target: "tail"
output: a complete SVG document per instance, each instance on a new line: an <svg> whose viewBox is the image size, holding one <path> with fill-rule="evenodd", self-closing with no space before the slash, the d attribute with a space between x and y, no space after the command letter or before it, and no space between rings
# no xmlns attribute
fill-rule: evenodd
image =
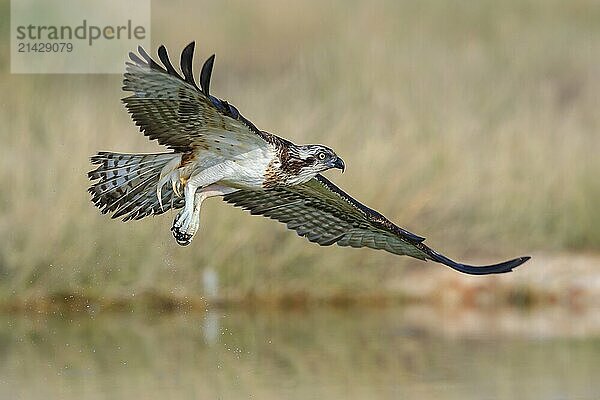
<svg viewBox="0 0 600 400"><path fill-rule="evenodd" d="M175 193L172 187L167 186L161 191L156 188L164 173L163 169L168 168L182 156L180 154L172 153L144 154L125 154L106 152L100 152L91 158L91 163L99 166L87 175L93 183L88 190L92 197L92 201L100 210L103 214L112 212L112 218L118 218L123 217L123 221L136 220L152 215L162 214L170 209L175 209L183 207L185 201Z"/></svg>

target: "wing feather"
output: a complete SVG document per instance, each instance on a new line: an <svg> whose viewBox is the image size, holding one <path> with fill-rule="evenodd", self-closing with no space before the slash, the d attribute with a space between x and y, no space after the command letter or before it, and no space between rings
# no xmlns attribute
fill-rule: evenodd
<svg viewBox="0 0 600 400"><path fill-rule="evenodd" d="M227 139L229 144L239 144L244 150L268 145L271 135L256 128L254 124L241 115L235 107L220 99L209 94L210 77L214 60L214 55L209 58L202 69L201 78L202 91L197 85L193 76L192 62L194 49L194 41L185 47L181 55L180 65L183 76L179 74L171 62L164 46L159 47L158 56L164 67L152 59L142 47L137 48L139 55L130 52L131 63L127 61L123 84L123 90L134 93L122 100L135 123L147 137L178 152L189 152L195 149L218 150L219 139Z"/></svg>
<svg viewBox="0 0 600 400"><path fill-rule="evenodd" d="M306 183L294 186L278 187L266 190L239 190L223 197L225 201L249 211L254 215L263 215L286 224L288 228L296 231L299 236L305 237L310 241L326 247L335 243L340 246L365 247L382 250L399 255L407 255L418 259L438 262L464 273L477 275L508 272L527 261L530 257L522 257L501 263L487 266L474 266L458 263L436 252L423 243L425 239L399 227L377 212L367 207L350 196L320 174Z"/></svg>
<svg viewBox="0 0 600 400"><path fill-rule="evenodd" d="M183 79L176 70L173 66L169 58L168 53L164 45L161 45L158 49L158 54L161 61L166 68L168 74L174 76L178 77L179 79Z"/></svg>

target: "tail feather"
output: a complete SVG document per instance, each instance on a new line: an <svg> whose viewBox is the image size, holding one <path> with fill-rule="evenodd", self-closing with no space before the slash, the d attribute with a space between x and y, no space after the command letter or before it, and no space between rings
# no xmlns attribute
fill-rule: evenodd
<svg viewBox="0 0 600 400"><path fill-rule="evenodd" d="M179 155L175 153L141 154L126 154L106 152L100 152L91 158L92 164L99 166L87 175L93 183L88 190L92 197L92 202L99 208L102 213L112 213L112 218L119 218L123 217L123 221L140 219L150 215L159 215L170 209L182 208L184 204L183 198L177 196L171 188L167 186L160 194L160 202L158 197L156 188L161 176L161 172L166 165Z"/></svg>

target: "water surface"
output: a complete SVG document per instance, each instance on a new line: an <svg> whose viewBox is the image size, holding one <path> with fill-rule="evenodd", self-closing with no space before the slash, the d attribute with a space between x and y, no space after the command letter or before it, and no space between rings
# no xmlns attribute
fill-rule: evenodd
<svg viewBox="0 0 600 400"><path fill-rule="evenodd" d="M332 309L269 312L217 310L203 314L185 313L165 315L135 313L68 316L0 316L0 399L13 399L321 399L600 399L600 358L599 313L586 313L569 310L545 310L533 312L502 310L447 312L418 307L379 310L368 308L346 310Z"/></svg>

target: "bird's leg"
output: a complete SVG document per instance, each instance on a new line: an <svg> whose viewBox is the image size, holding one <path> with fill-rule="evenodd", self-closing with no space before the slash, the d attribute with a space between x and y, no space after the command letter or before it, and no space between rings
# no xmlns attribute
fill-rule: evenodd
<svg viewBox="0 0 600 400"><path fill-rule="evenodd" d="M184 194L185 204L183 210L178 213L175 218L171 229L178 244L183 245L188 245L191 241L191 236L185 233L188 227L192 218L194 210L194 200L197 187L188 181L184 188Z"/></svg>
<svg viewBox="0 0 600 400"><path fill-rule="evenodd" d="M195 204L193 214L185 233L193 237L197 231L199 227L200 223L200 212L203 201L211 197L220 196L233 192L235 189L220 185L214 184L203 188L201 188L196 192L195 199Z"/></svg>
<svg viewBox="0 0 600 400"><path fill-rule="evenodd" d="M186 180L182 182L184 189L184 198L185 202L183 210L176 216L171 229L178 243L182 245L187 245L191 240L191 236L186 233L193 217L196 190L199 188L206 187L218 181L222 177L220 176L217 168L213 167L201 171L190 177Z"/></svg>
<svg viewBox="0 0 600 400"><path fill-rule="evenodd" d="M198 189L195 193L193 201L193 210L190 212L185 212L188 204L188 200L186 197L186 205L180 214L177 215L174 221L172 231L177 243L183 246L190 244L200 225L200 211L203 201L210 197L221 196L232 192L236 190L228 187L216 184L212 184L202 188ZM184 221L181 219L183 218L187 219Z"/></svg>

